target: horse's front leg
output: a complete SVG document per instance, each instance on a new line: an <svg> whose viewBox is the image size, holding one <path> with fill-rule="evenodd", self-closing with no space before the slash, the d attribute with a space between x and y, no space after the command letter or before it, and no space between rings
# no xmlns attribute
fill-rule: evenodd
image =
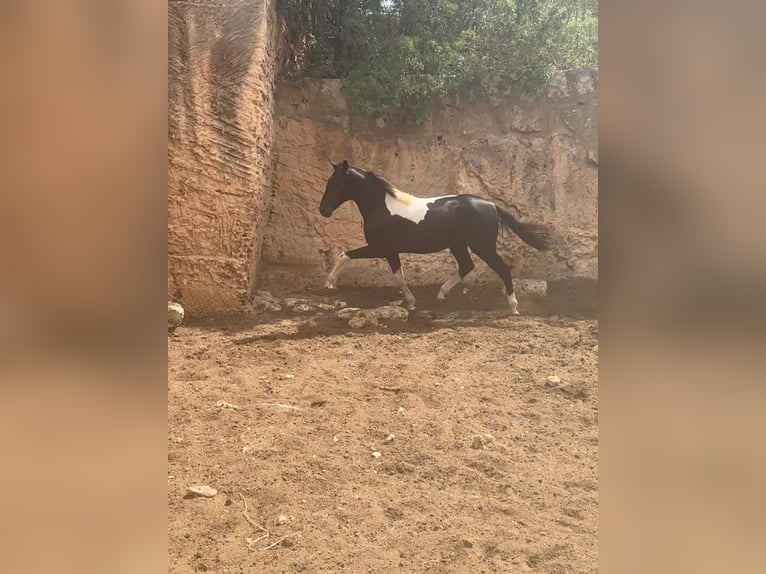
<svg viewBox="0 0 766 574"><path fill-rule="evenodd" d="M367 245L366 246L347 251L343 251L340 255L335 265L329 274L325 283L325 288L334 289L337 287L337 280L343 266L350 260L354 259L377 258L385 258L384 250Z"/></svg>
<svg viewBox="0 0 766 574"><path fill-rule="evenodd" d="M328 275L324 285L325 288L330 289L337 289L337 279L340 273L341 268L347 263L350 258L347 255L345 251L340 253L340 254L334 266Z"/></svg>
<svg viewBox="0 0 766 574"><path fill-rule="evenodd" d="M391 270L395 277L399 286L403 293L406 307L411 311L415 310L415 305L416 301L414 296L407 286L403 273L399 254L395 254L387 257Z"/></svg>

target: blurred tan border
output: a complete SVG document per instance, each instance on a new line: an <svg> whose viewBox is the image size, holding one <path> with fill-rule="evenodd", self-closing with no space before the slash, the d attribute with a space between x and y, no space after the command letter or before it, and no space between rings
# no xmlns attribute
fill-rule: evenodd
<svg viewBox="0 0 766 574"><path fill-rule="evenodd" d="M766 81L762 27L765 14L764 3L662 2L600 3L600 276L601 280L600 407L600 570L604 572L760 572L766 562L762 513L766 478L763 439L765 402L763 297L766 292L766 181L764 144Z"/></svg>
<svg viewBox="0 0 766 574"><path fill-rule="evenodd" d="M163 2L50 0L34 3L12 0L0 4L0 53L2 133L0 160L0 415L1 494L0 533L3 572L105 573L109 572L166 572L166 317L166 129L167 7Z"/></svg>
<svg viewBox="0 0 766 574"><path fill-rule="evenodd" d="M5 2L0 9L3 137L0 204L0 313L3 393L0 399L4 508L0 518L5 572L153 572L166 570L165 349L164 315L166 206L166 5L149 2L49 2ZM766 84L761 27L766 20L763 3L653 2L600 3L601 243L602 318L600 555L602 572L761 572L764 562L764 342L763 338L765 155L763 147Z"/></svg>

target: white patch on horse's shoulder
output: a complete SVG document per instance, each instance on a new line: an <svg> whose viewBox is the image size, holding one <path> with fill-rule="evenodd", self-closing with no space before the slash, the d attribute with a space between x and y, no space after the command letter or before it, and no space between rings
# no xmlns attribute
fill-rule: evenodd
<svg viewBox="0 0 766 574"><path fill-rule="evenodd" d="M393 194L395 198L399 201L407 205L411 205L414 198L414 196L400 190L393 188Z"/></svg>
<svg viewBox="0 0 766 574"><path fill-rule="evenodd" d="M415 223L420 223L425 217L428 210L428 204L434 201L448 196L422 198L394 189L394 195L386 194L385 201L386 207L391 215L397 215Z"/></svg>

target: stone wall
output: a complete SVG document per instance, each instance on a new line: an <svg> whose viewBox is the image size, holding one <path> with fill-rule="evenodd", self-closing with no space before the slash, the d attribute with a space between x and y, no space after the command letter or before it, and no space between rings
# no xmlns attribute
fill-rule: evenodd
<svg viewBox="0 0 766 574"><path fill-rule="evenodd" d="M381 173L399 188L422 197L468 192L490 198L524 221L552 223L562 238L561 247L548 254L537 253L511 234L502 237L500 250L518 277L551 279L568 278L597 278L598 228L597 70L582 70L556 76L542 97L530 98L511 93L488 102L444 101L431 120L423 126L391 126L351 116L338 81L328 80L278 86L274 148L274 193L259 268L259 283L262 288L279 291L308 286L320 287L339 250L364 245L360 214L352 203L343 206L328 221L319 215L318 206L331 170L328 160L348 159L351 164ZM448 252L431 255L406 255L401 258L410 284L439 284L455 271L453 259ZM378 261L359 261L348 264L338 284L367 286L394 284L386 264ZM472 281L498 281L483 263L477 260L477 270L469 276Z"/></svg>
<svg viewBox="0 0 766 574"><path fill-rule="evenodd" d="M268 204L271 194L273 99L279 29L273 0L226 0L215 3L169 3L168 119L168 296L183 304L189 314L196 315L236 311L247 298L254 285Z"/></svg>

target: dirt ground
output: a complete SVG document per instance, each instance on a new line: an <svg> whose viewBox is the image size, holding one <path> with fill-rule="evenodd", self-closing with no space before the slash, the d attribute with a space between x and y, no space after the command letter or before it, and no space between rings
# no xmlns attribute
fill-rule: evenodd
<svg viewBox="0 0 766 574"><path fill-rule="evenodd" d="M336 573L442 573L539 572L552 574L597 572L598 482L597 344L596 291L591 285L551 284L548 297L537 301L520 299L521 317L509 316L497 288L454 291L445 305L434 301L437 287L414 289L420 309L405 324L355 331L330 312L259 314L184 324L168 342L169 572ZM331 296L358 307L374 307L399 297L394 289L342 290ZM184 498L188 485L206 484L219 490L214 498ZM240 409L215 406L223 400ZM547 382L549 376L559 376L561 383Z"/></svg>

